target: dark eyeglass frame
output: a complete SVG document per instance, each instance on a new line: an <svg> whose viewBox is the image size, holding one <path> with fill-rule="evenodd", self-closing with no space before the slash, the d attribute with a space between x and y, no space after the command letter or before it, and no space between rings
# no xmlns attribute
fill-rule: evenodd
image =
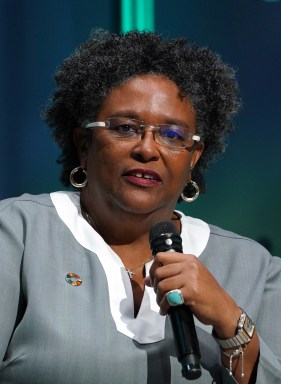
<svg viewBox="0 0 281 384"><path fill-rule="evenodd" d="M112 117L104 121L86 122L82 127L86 129L101 128L105 128L114 133L112 137L120 139L133 139L145 133L145 129L149 128L151 132L161 132L161 128L162 129L166 130L170 128L172 133L176 133L176 129L180 129L184 131L187 135L185 140L192 140L194 144L190 145L184 145L184 141L176 146L173 142L173 138L171 136L171 142L167 141L170 139L160 136L162 135L153 136L156 143L170 149L175 150L179 150L192 149L197 144L201 141L200 136L189 133L187 128L183 126L176 124L169 124L147 125L142 121L137 119L122 117ZM124 119L124 124L117 124L116 127L120 126L130 126L130 123L135 123L130 127L133 131L120 133L121 132L114 131L114 127L110 129L111 122L118 119Z"/></svg>

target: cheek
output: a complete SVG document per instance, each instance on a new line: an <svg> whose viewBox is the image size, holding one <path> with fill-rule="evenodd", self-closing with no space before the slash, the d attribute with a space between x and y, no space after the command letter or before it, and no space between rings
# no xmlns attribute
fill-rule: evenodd
<svg viewBox="0 0 281 384"><path fill-rule="evenodd" d="M183 180L183 182L186 182L190 174L192 155L189 153L183 153L182 156L177 155L179 154L170 155L166 164L167 168L169 168L170 169L172 173L174 178L179 180Z"/></svg>
<svg viewBox="0 0 281 384"><path fill-rule="evenodd" d="M113 172L115 167L119 164L122 159L126 157L128 152L122 142L109 143L108 141L104 141L100 139L96 139L98 140L92 142L88 156L88 165L97 170L108 166L109 170L106 172Z"/></svg>

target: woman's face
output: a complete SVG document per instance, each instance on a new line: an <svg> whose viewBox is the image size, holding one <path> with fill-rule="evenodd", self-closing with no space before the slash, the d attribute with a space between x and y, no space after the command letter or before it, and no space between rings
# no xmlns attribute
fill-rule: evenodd
<svg viewBox="0 0 281 384"><path fill-rule="evenodd" d="M202 151L203 145L196 149L174 151L156 143L152 132L147 132L137 140L122 140L111 137L107 130L94 128L91 134L92 138L88 145L83 145L83 133L75 134L77 147L80 155L81 165L87 169L88 181L85 192L87 196L102 207L104 203L113 211L119 209L134 213L150 213L156 210L172 211L185 185L191 179L191 169L199 158ZM196 133L196 119L194 110L188 100L180 97L178 87L171 81L163 77L150 75L143 75L131 79L122 85L112 90L106 98L95 121L104 121L111 117L123 116L141 120L148 125L154 125L166 123L180 124L189 127L191 133Z"/></svg>

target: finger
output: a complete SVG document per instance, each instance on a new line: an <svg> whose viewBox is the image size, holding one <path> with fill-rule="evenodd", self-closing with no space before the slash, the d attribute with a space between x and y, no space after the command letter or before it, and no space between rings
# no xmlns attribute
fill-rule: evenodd
<svg viewBox="0 0 281 384"><path fill-rule="evenodd" d="M149 275L150 273L151 286L155 286L161 280L165 278L179 273L180 270L179 263L183 261L186 261L186 255L180 254L182 253L170 252L161 252L156 255L153 263L150 269ZM161 267L167 266L171 266L173 265L178 265L178 269L170 270Z"/></svg>
<svg viewBox="0 0 281 384"><path fill-rule="evenodd" d="M181 261L185 259L188 255L182 254L184 253L172 252L160 252L155 255L155 261L162 265L168 265L166 264L176 263Z"/></svg>
<svg viewBox="0 0 281 384"><path fill-rule="evenodd" d="M160 309L159 313L162 315L164 315L168 314L170 309L173 303L173 306L181 305L185 304L184 298L181 289L174 289L165 293L165 294L162 298L161 302L160 303ZM174 299L173 296L173 295L176 295ZM171 297L168 295L172 295ZM172 299L172 304L171 302Z"/></svg>
<svg viewBox="0 0 281 384"><path fill-rule="evenodd" d="M156 254L153 262L151 266L149 271L149 275L150 281L145 280L151 287L155 286L155 281L154 283L155 277L155 271L163 265L161 261L159 259L159 254Z"/></svg>
<svg viewBox="0 0 281 384"><path fill-rule="evenodd" d="M161 312L165 312L165 313L169 310L170 306L167 300L167 293L173 290L178 289L182 289L182 292L184 287L184 282L179 279L177 275L176 275L160 281L155 288L156 296L156 301L160 308Z"/></svg>

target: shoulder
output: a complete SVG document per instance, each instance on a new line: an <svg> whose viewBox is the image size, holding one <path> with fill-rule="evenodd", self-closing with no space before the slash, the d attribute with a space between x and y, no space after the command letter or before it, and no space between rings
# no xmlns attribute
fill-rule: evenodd
<svg viewBox="0 0 281 384"><path fill-rule="evenodd" d="M34 205L53 206L51 199L49 194L32 195L30 194L24 194L18 197L16 197L8 198L0 201L0 212L4 212L8 209L15 207L23 207L27 205L31 206Z"/></svg>
<svg viewBox="0 0 281 384"><path fill-rule="evenodd" d="M250 238L243 236L239 234L219 227L208 223L210 230L210 241L217 245L219 244L230 247L230 249L235 248L236 250L242 248L246 251L248 250L251 251L255 250L257 252L265 254L270 254L261 244L254 240Z"/></svg>
<svg viewBox="0 0 281 384"><path fill-rule="evenodd" d="M22 196L5 199L0 202L0 221L3 225L7 225L11 224L14 229L18 226L22 227L22 223L26 223L34 220L36 217L41 218L42 221L48 214L54 210L54 206L51 199L49 194L32 195L30 194L23 194Z"/></svg>
<svg viewBox="0 0 281 384"><path fill-rule="evenodd" d="M59 217L55 206L52 199L52 194L46 194L48 193L39 195L23 194L22 196L5 199L0 202L0 244L5 237L9 242L16 238L18 241L27 244L29 240L31 244L34 239L35 233L38 240L40 237L41 239L46 238L47 234L53 233L62 227L62 222Z"/></svg>
<svg viewBox="0 0 281 384"><path fill-rule="evenodd" d="M206 247L201 256L205 263L212 268L222 274L225 273L225 276L235 275L237 279L238 273L242 278L241 283L247 281L256 281L256 277L259 276L260 281L265 283L266 277L273 263L277 263L280 270L281 264L281 259L277 257L274 257L268 252L269 251L256 241L247 237L238 234L213 225L209 225L210 229L210 237Z"/></svg>
<svg viewBox="0 0 281 384"><path fill-rule="evenodd" d="M207 255L209 258L216 259L220 259L233 258L243 260L257 258L270 261L271 255L263 246L256 241L252 239L239 234L205 222L201 220L187 216L179 212L182 216L181 219L183 223L185 223L186 227L193 230L194 226L200 228L200 240L197 235L197 241L202 242L202 233L208 233L208 237L205 241L205 247L200 257L201 258ZM205 229L208 228L208 231Z"/></svg>

